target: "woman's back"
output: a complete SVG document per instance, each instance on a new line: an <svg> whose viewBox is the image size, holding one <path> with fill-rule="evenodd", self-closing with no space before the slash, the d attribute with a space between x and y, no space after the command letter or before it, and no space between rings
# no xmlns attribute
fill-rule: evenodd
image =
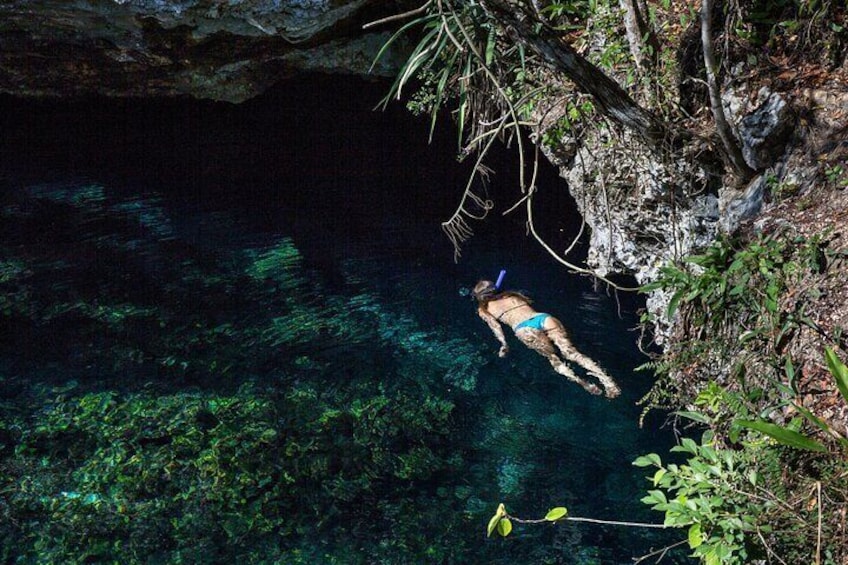
<svg viewBox="0 0 848 565"><path fill-rule="evenodd" d="M538 313L530 306L526 298L516 294L511 293L507 293L502 297L498 297L487 302L485 306L486 310L501 322L506 324L513 328L518 324L528 319Z"/></svg>

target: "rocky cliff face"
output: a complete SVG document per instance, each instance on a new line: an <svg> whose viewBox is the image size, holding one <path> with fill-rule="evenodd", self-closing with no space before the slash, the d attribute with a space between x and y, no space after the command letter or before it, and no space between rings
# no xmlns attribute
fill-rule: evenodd
<svg viewBox="0 0 848 565"><path fill-rule="evenodd" d="M784 209L787 196L804 196L798 206L807 210L842 198L847 146L843 140L848 127L848 98L844 86L848 81L848 61L811 89L797 85L777 91L730 77L724 92L724 107L748 165L758 173L742 187L726 181L718 170L710 170L701 163L696 163L691 154L671 158L653 153L625 133L615 135L604 129L585 128L578 136L554 148L545 147L549 159L559 166L586 224L591 230L587 265L601 277L613 273L631 273L641 285L656 280L662 266L703 250L720 234L731 234L746 224L756 230L763 230L763 217L773 218L776 209ZM657 322L655 339L661 344L666 341L673 322L665 318L669 295L657 290L647 298L647 306ZM819 220L804 230L791 219L794 228L805 232L838 228L831 215L821 213ZM544 112L557 115L562 101L552 100ZM825 189L838 184L836 196L823 196Z"/></svg>
<svg viewBox="0 0 848 565"><path fill-rule="evenodd" d="M364 33L361 25L400 8L394 3L380 3L370 0L97 0L0 1L0 92L25 96L75 96L92 94L114 96L187 96L237 102L253 97L275 82L297 72L310 71L356 74L368 73L375 53L386 39L385 33ZM387 56L373 72L376 76L389 74L395 63Z"/></svg>

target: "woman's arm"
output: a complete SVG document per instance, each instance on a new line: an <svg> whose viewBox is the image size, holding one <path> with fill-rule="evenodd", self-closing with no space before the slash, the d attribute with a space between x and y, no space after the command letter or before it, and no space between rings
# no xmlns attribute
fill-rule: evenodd
<svg viewBox="0 0 848 565"><path fill-rule="evenodd" d="M497 340L501 343L501 347L499 351L499 357L504 357L509 350L502 327L495 317L486 310L482 308L478 308L478 314L489 327L494 334Z"/></svg>

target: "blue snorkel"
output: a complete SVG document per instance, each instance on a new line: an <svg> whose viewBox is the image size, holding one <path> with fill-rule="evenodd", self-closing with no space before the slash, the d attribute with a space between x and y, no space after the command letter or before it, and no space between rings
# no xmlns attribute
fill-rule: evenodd
<svg viewBox="0 0 848 565"><path fill-rule="evenodd" d="M506 273L506 269L502 269L499 274L499 275L495 284L495 288L496 290L500 290L503 281Z"/></svg>

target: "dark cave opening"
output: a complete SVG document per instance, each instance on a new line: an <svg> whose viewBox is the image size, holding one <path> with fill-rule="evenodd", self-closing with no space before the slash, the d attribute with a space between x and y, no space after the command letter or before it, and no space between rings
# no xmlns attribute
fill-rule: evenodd
<svg viewBox="0 0 848 565"><path fill-rule="evenodd" d="M429 119L412 115L398 102L390 103L385 111L376 108L387 91L387 82L342 76L306 75L278 84L263 95L239 105L186 99L121 99L25 100L1 97L0 181L19 183L28 179L42 183L71 176L109 184L112 191L156 190L175 204L252 209L255 222L266 222L271 229L280 216L313 217L327 223L343 221L349 230L371 230L376 216L414 217L431 222L434 230L455 211L471 169L470 159L458 163L456 126L446 119L437 125L432 143L428 143ZM503 217L500 213L520 198L516 149L498 146L486 163L494 171L486 191L497 205L486 221L474 224L475 231L498 233L499 244L524 246L525 218L523 208ZM546 160L541 165L535 210L538 224L555 249L565 248L581 222L566 186Z"/></svg>

